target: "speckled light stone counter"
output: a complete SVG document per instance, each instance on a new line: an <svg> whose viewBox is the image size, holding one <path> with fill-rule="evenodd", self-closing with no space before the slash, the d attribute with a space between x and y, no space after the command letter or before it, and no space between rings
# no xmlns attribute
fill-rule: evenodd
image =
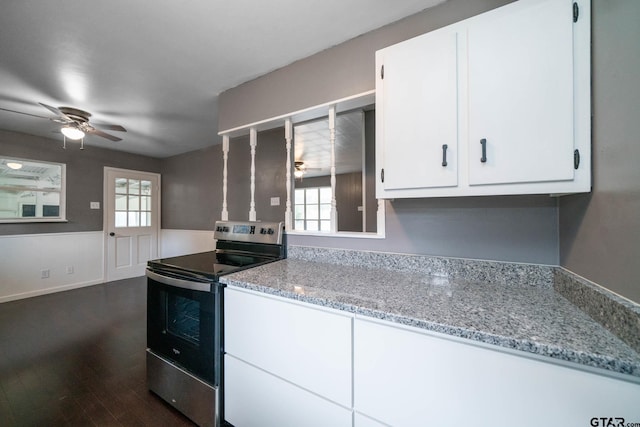
<svg viewBox="0 0 640 427"><path fill-rule="evenodd" d="M293 249L288 259L221 277L225 284L341 310L512 349L640 377L640 354L607 330L555 290L553 284L553 267L476 261L439 259L436 266L425 265L424 257L359 253L358 259L342 255L334 260L330 254ZM363 256L373 262L362 261Z"/></svg>

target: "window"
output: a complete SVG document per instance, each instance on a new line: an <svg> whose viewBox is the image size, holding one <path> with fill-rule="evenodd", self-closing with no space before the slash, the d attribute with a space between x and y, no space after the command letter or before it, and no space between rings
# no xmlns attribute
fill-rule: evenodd
<svg viewBox="0 0 640 427"><path fill-rule="evenodd" d="M331 187L313 187L309 188L300 188L296 189L294 198L295 212L294 218L295 222L294 229L299 230L330 232L331 226L331 200L332 198Z"/></svg>
<svg viewBox="0 0 640 427"><path fill-rule="evenodd" d="M0 222L28 222L65 221L65 174L66 170L64 164L6 157L0 157Z"/></svg>
<svg viewBox="0 0 640 427"><path fill-rule="evenodd" d="M115 227L121 228L128 227L147 227L151 226L151 202L151 181L125 178L115 178Z"/></svg>

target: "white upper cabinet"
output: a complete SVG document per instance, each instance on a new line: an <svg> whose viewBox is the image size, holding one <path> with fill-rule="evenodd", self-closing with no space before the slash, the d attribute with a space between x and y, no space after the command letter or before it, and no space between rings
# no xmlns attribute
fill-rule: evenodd
<svg viewBox="0 0 640 427"><path fill-rule="evenodd" d="M501 13L470 26L468 35L469 163L469 181L471 185L572 180L574 176L573 144L573 81L572 4L568 1L549 0L541 2L531 2L531 7L523 8L513 13ZM486 146L484 160L482 154L482 140Z"/></svg>
<svg viewBox="0 0 640 427"><path fill-rule="evenodd" d="M384 49L376 53L377 77L376 93L377 125L377 197L382 198L427 197L517 194L553 194L587 192L591 190L590 135L590 2L565 0L520 0L502 7Z"/></svg>
<svg viewBox="0 0 640 427"><path fill-rule="evenodd" d="M377 121L381 125L378 129L385 143L381 145L385 168L384 180L380 183L385 190L454 186L458 184L456 152L458 140L457 117L457 34L453 31L442 30L426 34L378 53L380 80L379 93L383 94L384 104L377 104L377 113L384 119Z"/></svg>

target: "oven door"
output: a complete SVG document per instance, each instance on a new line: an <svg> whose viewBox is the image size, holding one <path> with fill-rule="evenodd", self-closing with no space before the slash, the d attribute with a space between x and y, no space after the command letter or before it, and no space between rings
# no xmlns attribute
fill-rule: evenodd
<svg viewBox="0 0 640 427"><path fill-rule="evenodd" d="M178 277L174 274L154 271L147 269L147 345L152 352L170 361L211 385L220 385L220 352L214 350L220 346L221 332L221 296L218 283L207 279Z"/></svg>

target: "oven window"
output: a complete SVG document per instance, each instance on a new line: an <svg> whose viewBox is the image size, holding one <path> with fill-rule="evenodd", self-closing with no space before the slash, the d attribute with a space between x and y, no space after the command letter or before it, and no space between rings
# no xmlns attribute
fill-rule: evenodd
<svg viewBox="0 0 640 427"><path fill-rule="evenodd" d="M166 328L167 332L196 345L199 345L200 339L200 304L198 301L186 298L177 295L167 294L167 323Z"/></svg>

